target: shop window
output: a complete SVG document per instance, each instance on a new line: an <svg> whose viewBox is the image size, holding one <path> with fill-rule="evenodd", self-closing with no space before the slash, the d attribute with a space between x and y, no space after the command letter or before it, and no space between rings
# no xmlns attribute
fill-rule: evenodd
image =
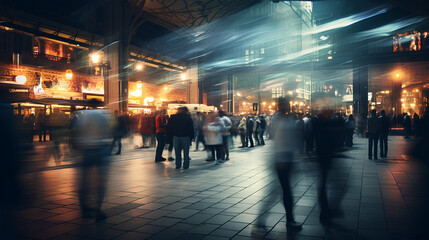
<svg viewBox="0 0 429 240"><path fill-rule="evenodd" d="M283 97L284 95L284 91L282 87L278 87L276 88L272 88L272 98L275 99L280 98L278 97Z"/></svg>

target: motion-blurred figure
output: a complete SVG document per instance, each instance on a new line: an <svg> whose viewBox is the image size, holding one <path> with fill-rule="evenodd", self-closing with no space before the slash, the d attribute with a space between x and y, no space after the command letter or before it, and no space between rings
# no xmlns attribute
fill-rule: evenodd
<svg viewBox="0 0 429 240"><path fill-rule="evenodd" d="M247 146L246 139L246 119L247 118L243 117L240 122L238 126L238 129L241 140L242 146L238 147L240 148L243 148Z"/></svg>
<svg viewBox="0 0 429 240"><path fill-rule="evenodd" d="M252 117L253 116L248 116L246 128L247 132L246 147L249 146L251 148L255 147L254 146L253 137L252 138L254 127L254 121ZM248 145L250 142L250 146Z"/></svg>
<svg viewBox="0 0 429 240"><path fill-rule="evenodd" d="M105 219L106 215L101 210L102 204L104 199L108 177L109 162L106 157L110 155L111 145L113 136L110 124L112 121L108 112L103 110L85 110L78 113L78 118L72 127L73 135L76 139L74 141L77 148L82 154L82 158L80 179L79 199L83 217L95 217L97 221ZM93 193L97 196L92 198L90 188L91 184L95 189ZM90 203L90 199L96 199L96 203ZM94 167L95 175L91 171ZM95 204L95 207L90 206Z"/></svg>
<svg viewBox="0 0 429 240"><path fill-rule="evenodd" d="M142 146L139 148L149 148L152 144L153 139L152 139L154 124L153 118L152 116L147 114L143 114L140 119L139 129L142 137Z"/></svg>
<svg viewBox="0 0 429 240"><path fill-rule="evenodd" d="M223 145L223 139L222 132L225 128L224 121L220 118L216 114L212 112L208 116L204 125L204 132L205 140L207 148L211 151L211 156L210 161L216 160L216 166L223 162L223 153L222 149Z"/></svg>
<svg viewBox="0 0 429 240"><path fill-rule="evenodd" d="M404 113L403 122L402 122L404 130L404 134L405 136L404 138L408 139L410 137L411 133L411 119L409 115L407 114L409 113Z"/></svg>
<svg viewBox="0 0 429 240"><path fill-rule="evenodd" d="M345 122L345 129L346 133L345 144L346 147L352 147L353 145L353 137L356 126L356 122L353 116L353 114L350 114L348 118Z"/></svg>
<svg viewBox="0 0 429 240"><path fill-rule="evenodd" d="M167 159L163 157L162 156L165 145L165 136L166 132L167 122L166 118L164 116L163 111L162 111L157 114L155 121L157 145L156 150L155 162L165 161Z"/></svg>
<svg viewBox="0 0 429 240"><path fill-rule="evenodd" d="M368 137L369 141L368 148L368 159L372 159L373 154L376 161L378 158L377 152L380 129L380 124L379 120L376 115L376 111L375 109L371 111L371 116L367 119L368 125Z"/></svg>
<svg viewBox="0 0 429 240"><path fill-rule="evenodd" d="M230 119L228 118L223 110L221 110L220 109L219 114L220 119L223 123L224 128L221 130L222 136L222 160L229 160L229 153L228 144L230 136L230 131L232 127L232 123Z"/></svg>
<svg viewBox="0 0 429 240"><path fill-rule="evenodd" d="M200 141L201 142L204 148L203 151L204 151L206 147L205 146L204 136L203 132L204 118L204 114L200 112L197 112L196 123L195 122L197 136L196 137L196 142L195 151L198 151L199 145Z"/></svg>
<svg viewBox="0 0 429 240"><path fill-rule="evenodd" d="M328 174L332 164L332 160L335 149L338 147L336 139L341 131L341 127L338 123L338 119L332 119L332 110L326 109L319 114L319 118L315 121L314 126L316 147L316 151L319 167L319 174L318 199L321 210L319 218L321 223L329 223L332 216L332 212L330 208L328 203L327 188L327 184Z"/></svg>
<svg viewBox="0 0 429 240"><path fill-rule="evenodd" d="M379 118L380 124L380 157L387 157L388 145L388 135L390 127L390 121L388 117L385 113L385 110L381 110L380 113L381 114Z"/></svg>
<svg viewBox="0 0 429 240"><path fill-rule="evenodd" d="M305 152L310 155L313 151L314 136L313 127L313 121L309 113L306 113L305 117L303 118L304 124L304 128L305 146Z"/></svg>
<svg viewBox="0 0 429 240"><path fill-rule="evenodd" d="M266 117L262 115L259 117L260 121L260 126L259 137L261 145L265 145L264 136L265 130L266 132L267 123L265 118Z"/></svg>
<svg viewBox="0 0 429 240"><path fill-rule="evenodd" d="M277 174L283 193L283 201L286 213L286 227L301 228L301 224L295 221L293 213L293 202L290 181L290 175L297 159L297 150L298 144L296 140L298 135L296 125L296 121L290 113L289 115L290 106L289 101L282 97L278 99L278 112L274 115L272 120L273 134L274 147L273 152L273 169ZM260 216L256 224L259 230L265 230L265 219L268 214L264 214L268 209L272 201L278 197L271 193L269 196L270 199L266 199L260 209Z"/></svg>
<svg viewBox="0 0 429 240"><path fill-rule="evenodd" d="M120 116L118 111L116 110L114 113L115 119L114 134L114 138L111 147L112 151L115 146L116 142L118 145L118 149L115 155L119 155L121 154L122 146L121 140L125 135L127 131L126 123L125 119L121 116Z"/></svg>
<svg viewBox="0 0 429 240"><path fill-rule="evenodd" d="M1 91L0 94L0 150L2 154L0 162L1 165L0 170L0 239L19 239L16 227L16 220L15 213L17 205L20 199L19 197L20 193L20 185L18 179L20 164L20 157L19 153L20 149L20 142L17 136L17 131L13 117L12 109L9 104L4 104L1 99L3 93Z"/></svg>

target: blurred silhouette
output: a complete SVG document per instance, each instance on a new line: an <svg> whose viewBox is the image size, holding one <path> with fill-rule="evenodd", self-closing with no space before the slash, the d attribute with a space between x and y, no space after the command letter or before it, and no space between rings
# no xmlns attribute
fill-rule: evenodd
<svg viewBox="0 0 429 240"><path fill-rule="evenodd" d="M211 151L211 158L208 158L207 161L216 161L216 165L223 163L223 153L222 149L223 139L222 132L225 128L224 122L218 117L216 113L211 112L208 116L204 125L204 130L205 140L207 148Z"/></svg>
<svg viewBox="0 0 429 240"><path fill-rule="evenodd" d="M4 104L0 98L0 150L2 155L0 162L1 165L0 170L0 239L18 239L18 232L16 228L16 216L15 216L17 205L20 200L20 186L18 178L20 167L20 143L18 137L12 110L14 110L8 104ZM0 97L1 99L3 93L0 91Z"/></svg>
<svg viewBox="0 0 429 240"><path fill-rule="evenodd" d="M222 160L226 160L225 161L229 160L229 153L228 144L230 136L230 131L232 127L232 123L230 119L228 118L223 110L221 110L220 109L219 114L220 119L223 123L224 128L221 130L222 136L222 152L221 150L222 156Z"/></svg>
<svg viewBox="0 0 429 240"><path fill-rule="evenodd" d="M126 122L124 118L125 117L119 116L119 112L116 110L114 113L115 120L114 131L114 138L111 147L112 151L115 146L115 143L119 144L118 145L118 149L116 153L114 154L118 155L121 154L122 146L121 139L126 135L127 131Z"/></svg>
<svg viewBox="0 0 429 240"><path fill-rule="evenodd" d="M353 137L356 126L356 122L352 114L350 114L348 118L345 122L346 137L345 138L345 146L348 147L352 147L353 145Z"/></svg>
<svg viewBox="0 0 429 240"><path fill-rule="evenodd" d="M112 139L112 130L110 124L112 121L108 112L103 110L85 110L78 111L76 120L71 128L74 138L74 143L76 147L82 154L80 181L79 198L80 205L83 217L94 217L97 221L105 219L107 217L101 210L106 190L106 186L108 181L108 176L109 162L106 157L110 155ZM91 196L91 184L94 189L92 193L96 196ZM97 199L95 203L89 202L93 199ZM91 171L94 170L95 174Z"/></svg>
<svg viewBox="0 0 429 240"><path fill-rule="evenodd" d="M403 122L402 122L404 130L405 139L408 139L410 137L411 133L411 119L409 115L407 114L409 113L404 113Z"/></svg>
<svg viewBox="0 0 429 240"><path fill-rule="evenodd" d="M301 228L301 224L295 221L293 213L293 202L290 181L290 175L297 160L297 148L299 144L296 140L299 133L298 132L296 126L296 121L290 113L289 115L290 108L289 101L282 97L278 99L278 112L273 117L271 125L276 130L272 133L273 135L274 146L273 153L273 171L277 174L283 193L283 202L286 213L286 227ZM265 222L267 216L266 212L271 205L271 204L277 197L272 189L268 198L264 200L260 209L260 216L257 221L256 225L255 232L266 231Z"/></svg>
<svg viewBox="0 0 429 240"><path fill-rule="evenodd" d="M254 147L253 136L252 138L254 127L254 122L253 117L249 115L247 118L246 131L247 129L246 142L246 147ZM248 145L250 142L250 146Z"/></svg>
<svg viewBox="0 0 429 240"><path fill-rule="evenodd" d="M188 169L190 164L189 151L191 142L194 138L194 127L192 119L187 108L188 107L180 107L177 114L171 116L170 121L172 132L173 137L174 135L174 144L176 159L176 169L180 169L182 166L182 156L181 152L183 151L184 158L183 163L183 169Z"/></svg>
<svg viewBox="0 0 429 240"><path fill-rule="evenodd" d="M153 118L151 115L147 114L143 114L140 119L139 127L140 133L142 137L142 146L139 148L148 148L153 144L152 141L152 137L154 125Z"/></svg>
<svg viewBox="0 0 429 240"><path fill-rule="evenodd" d="M372 155L376 161L378 158L377 152L380 129L380 124L379 120L376 115L376 111L375 109L371 111L371 116L367 119L368 125L368 137L369 141L368 148L368 159L372 159Z"/></svg>
<svg viewBox="0 0 429 240"><path fill-rule="evenodd" d="M156 134L157 145L156 150L155 162L165 161L167 159L163 157L162 156L165 145L165 136L166 132L167 122L166 117L165 119L164 114L161 110L161 112L158 112L158 113L155 120Z"/></svg>
<svg viewBox="0 0 429 240"><path fill-rule="evenodd" d="M379 118L380 124L380 157L387 157L388 145L388 135L390 127L390 121L388 117L385 113L385 110L381 110L380 113L381 114Z"/></svg>
<svg viewBox="0 0 429 240"><path fill-rule="evenodd" d="M314 137L313 124L313 120L308 112L303 119L304 123L304 129L305 147L305 152L310 155L311 155L313 151Z"/></svg>
<svg viewBox="0 0 429 240"><path fill-rule="evenodd" d="M247 118L243 117L240 122L238 126L238 129L241 140L242 146L238 147L240 148L243 148L247 146L246 139L246 119Z"/></svg>
<svg viewBox="0 0 429 240"><path fill-rule="evenodd" d="M316 147L316 151L319 168L319 174L318 199L321 210L319 218L322 224L329 223L332 216L332 212L328 204L327 187L328 174L330 169L332 165L332 160L335 150L339 147L337 139L341 137L342 126L338 122L337 118L331 119L333 111L329 109L324 109L318 116L318 120L315 120L314 126Z"/></svg>
<svg viewBox="0 0 429 240"><path fill-rule="evenodd" d="M267 126L267 122L266 121L265 116L261 115L259 118L260 120L260 124L259 137L261 145L265 145L264 136L265 131Z"/></svg>

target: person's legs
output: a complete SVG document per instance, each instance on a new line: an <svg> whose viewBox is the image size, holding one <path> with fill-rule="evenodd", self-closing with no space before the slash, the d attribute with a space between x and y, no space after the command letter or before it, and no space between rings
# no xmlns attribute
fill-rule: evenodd
<svg viewBox="0 0 429 240"><path fill-rule="evenodd" d="M372 133L368 133L369 136L368 141L368 158L371 159L372 159L372 149L373 145L374 137Z"/></svg>
<svg viewBox="0 0 429 240"><path fill-rule="evenodd" d="M121 154L122 144L121 142L122 138L118 137L117 142L118 140L118 150L116 154Z"/></svg>
<svg viewBox="0 0 429 240"><path fill-rule="evenodd" d="M388 137L387 133L384 137L383 142L384 140L384 156L387 157L388 147Z"/></svg>
<svg viewBox="0 0 429 240"><path fill-rule="evenodd" d="M222 158L220 159L225 160L229 160L229 151L228 146L229 136L222 136L223 141L222 145L222 149L221 154L222 152Z"/></svg>
<svg viewBox="0 0 429 240"><path fill-rule="evenodd" d="M248 132L248 137L250 142L250 146L248 147L254 147L253 136L252 138L253 132Z"/></svg>
<svg viewBox="0 0 429 240"><path fill-rule="evenodd" d="M163 159L162 154L165 146L164 137L164 133L156 133L156 137L158 144L156 150L156 154L155 161L159 161Z"/></svg>
<svg viewBox="0 0 429 240"><path fill-rule="evenodd" d="M182 164L181 151L181 144L180 137L174 137L174 146L176 158L176 169L177 169L181 168Z"/></svg>
<svg viewBox="0 0 429 240"><path fill-rule="evenodd" d="M374 159L378 159L378 154L377 156L378 148L378 141L379 137L380 136L376 135L374 137L374 145L373 143L374 151Z"/></svg>
<svg viewBox="0 0 429 240"><path fill-rule="evenodd" d="M255 144L260 145L260 143L258 135L258 131L255 131L254 134L255 140Z"/></svg>
<svg viewBox="0 0 429 240"><path fill-rule="evenodd" d="M190 164L189 154L190 146L190 138L188 137L183 137L182 142L184 154L184 158L183 167L184 169L188 169Z"/></svg>
<svg viewBox="0 0 429 240"><path fill-rule="evenodd" d="M261 140L261 145L265 145L264 136L265 129L261 129L259 134L260 142Z"/></svg>

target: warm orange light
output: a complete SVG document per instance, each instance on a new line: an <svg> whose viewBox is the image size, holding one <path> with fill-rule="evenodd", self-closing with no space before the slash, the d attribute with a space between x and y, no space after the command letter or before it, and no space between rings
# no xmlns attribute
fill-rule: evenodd
<svg viewBox="0 0 429 240"><path fill-rule="evenodd" d="M186 73L182 73L181 75L181 79L184 80L188 79L187 78L187 77Z"/></svg>
<svg viewBox="0 0 429 240"><path fill-rule="evenodd" d="M143 65L141 64L137 64L135 68L137 71L141 71L143 69Z"/></svg>
<svg viewBox="0 0 429 240"><path fill-rule="evenodd" d="M397 78L401 76L400 75L399 73L396 73L396 76Z"/></svg>
<svg viewBox="0 0 429 240"><path fill-rule="evenodd" d="M66 70L66 79L70 80L74 77L73 76L72 70Z"/></svg>
<svg viewBox="0 0 429 240"><path fill-rule="evenodd" d="M264 105L266 105L266 102L261 103Z"/></svg>
<svg viewBox="0 0 429 240"><path fill-rule="evenodd" d="M246 102L243 102L243 105L246 105Z"/></svg>
<svg viewBox="0 0 429 240"><path fill-rule="evenodd" d="M404 102L405 99L404 100L402 97L401 102Z"/></svg>
<svg viewBox="0 0 429 240"><path fill-rule="evenodd" d="M168 87L164 87L164 90L167 91L168 89Z"/></svg>
<svg viewBox="0 0 429 240"><path fill-rule="evenodd" d="M238 91L236 95L240 97L241 96L241 92L240 94Z"/></svg>
<svg viewBox="0 0 429 240"><path fill-rule="evenodd" d="M274 102L272 102L272 105L275 106L277 104Z"/></svg>
<svg viewBox="0 0 429 240"><path fill-rule="evenodd" d="M91 55L91 59L94 64L95 64L99 63L100 59L100 55L97 53L95 53Z"/></svg>

